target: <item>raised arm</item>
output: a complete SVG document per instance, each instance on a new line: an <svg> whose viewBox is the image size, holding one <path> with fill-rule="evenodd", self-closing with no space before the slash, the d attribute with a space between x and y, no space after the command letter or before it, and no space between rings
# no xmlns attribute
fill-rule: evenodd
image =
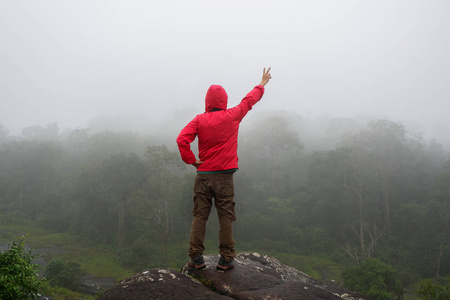
<svg viewBox="0 0 450 300"><path fill-rule="evenodd" d="M240 104L228 110L233 113L238 120L242 120L249 110L251 110L254 105L262 98L265 89L264 86L268 83L271 78L270 72L271 68L266 69L264 67L263 73L262 80L260 84L258 85L251 91L241 100Z"/></svg>

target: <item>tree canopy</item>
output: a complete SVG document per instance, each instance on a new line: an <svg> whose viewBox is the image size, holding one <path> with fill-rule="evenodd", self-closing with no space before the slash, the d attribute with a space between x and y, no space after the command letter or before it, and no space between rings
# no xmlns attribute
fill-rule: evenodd
<svg viewBox="0 0 450 300"><path fill-rule="evenodd" d="M376 120L359 127L352 121L335 120L333 130L327 129L324 138L331 132L333 137L325 142L305 147L304 143L313 141L304 124L291 115L278 115L259 120L241 132L239 144L240 170L235 175L237 221L235 227L235 239L240 247L262 251L275 251L332 258L342 263L362 267L371 262L384 273L398 270L396 277L406 280L450 275L450 158L436 140L426 142L399 123L386 120ZM30 127L25 130L26 139L10 138L6 129L0 126L0 209L3 213L2 223L23 218L33 220L40 226L80 236L88 241L116 249L118 261L139 270L148 267L181 263L185 260L192 209L192 187L195 170L181 161L175 144L159 144L156 137L143 137L136 134L110 131L91 133L86 129L77 129L61 135L56 125L45 127ZM210 218L207 237L216 242L217 219ZM397 282L392 286L385 293L397 293ZM333 147L322 148L331 141L338 141Z"/></svg>

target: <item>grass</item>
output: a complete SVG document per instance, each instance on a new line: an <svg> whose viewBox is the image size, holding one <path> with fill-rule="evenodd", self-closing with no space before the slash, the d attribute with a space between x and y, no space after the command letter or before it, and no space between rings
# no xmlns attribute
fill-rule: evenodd
<svg viewBox="0 0 450 300"><path fill-rule="evenodd" d="M337 263L327 259L308 256L304 256L295 254L283 253L276 252L272 255L281 261L284 264L299 270L306 273L314 279L318 281L327 280L334 280L341 281L341 265ZM327 277L323 278L326 273Z"/></svg>
<svg viewBox="0 0 450 300"><path fill-rule="evenodd" d="M342 282L341 273L343 269L343 266L329 259L311 256L307 256L293 253L287 253L272 249L270 250L261 250L259 246L257 251L254 247L249 247L250 243L240 245L237 245L237 252L255 252L271 256L279 260L283 264L296 269L307 274L317 281L327 281L334 280L339 283Z"/></svg>
<svg viewBox="0 0 450 300"><path fill-rule="evenodd" d="M64 288L58 287L48 287L47 289L46 296L51 296L53 300L81 300L79 299L88 300L93 300L97 298L98 297L75 292Z"/></svg>
<svg viewBox="0 0 450 300"><path fill-rule="evenodd" d="M26 241L27 246L33 249L49 249L40 256L48 262L53 258L61 258L70 261L79 263L89 274L100 277L111 277L118 281L136 273L131 270L123 267L116 261L114 249L108 249L91 245L72 235L65 233L61 233L40 228L30 221L26 221L16 225L10 225L2 226L2 234L0 234L0 242L10 242L14 240L18 240L22 235L28 234Z"/></svg>

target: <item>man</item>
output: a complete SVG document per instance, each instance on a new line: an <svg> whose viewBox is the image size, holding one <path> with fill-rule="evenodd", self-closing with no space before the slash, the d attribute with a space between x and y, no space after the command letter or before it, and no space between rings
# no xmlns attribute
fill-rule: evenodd
<svg viewBox="0 0 450 300"><path fill-rule="evenodd" d="M221 256L216 269L225 270L231 269L235 266L233 262L235 255L232 222L236 220L234 208L234 193L233 174L238 168L237 146L239 125L241 121L252 107L262 98L265 86L271 78L270 71L264 68L261 83L248 93L237 106L227 109L227 103L228 97L226 92L220 85L212 85L207 92L205 100L205 113L197 115L180 133L177 138L177 142L182 159L185 163L193 165L197 170L197 174L194 185L194 196L193 221L191 225L191 230L189 254L190 258L189 266L201 269L206 266L202 255L205 248L203 244L205 237L206 225L212 205L212 197L218 214L220 226L219 233L219 248ZM189 146L198 135L199 160L196 157Z"/></svg>

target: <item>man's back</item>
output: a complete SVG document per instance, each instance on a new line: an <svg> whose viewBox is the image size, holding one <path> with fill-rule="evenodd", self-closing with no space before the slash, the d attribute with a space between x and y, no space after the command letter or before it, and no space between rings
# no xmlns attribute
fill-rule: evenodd
<svg viewBox="0 0 450 300"><path fill-rule="evenodd" d="M198 135L199 155L200 161L204 162L199 166L198 171L218 171L238 168L237 147L239 124L251 108L255 104L260 100L264 93L264 86L258 85L236 106L226 110L226 100L224 108L223 99L217 100L217 97L212 97L210 92L212 88L217 89L224 89L219 86L212 86L208 92L205 101L205 107L210 111L198 115L182 130L177 139L178 144L183 161L187 163L195 163L195 157L190 148L190 144ZM224 97L222 92L219 96Z"/></svg>

